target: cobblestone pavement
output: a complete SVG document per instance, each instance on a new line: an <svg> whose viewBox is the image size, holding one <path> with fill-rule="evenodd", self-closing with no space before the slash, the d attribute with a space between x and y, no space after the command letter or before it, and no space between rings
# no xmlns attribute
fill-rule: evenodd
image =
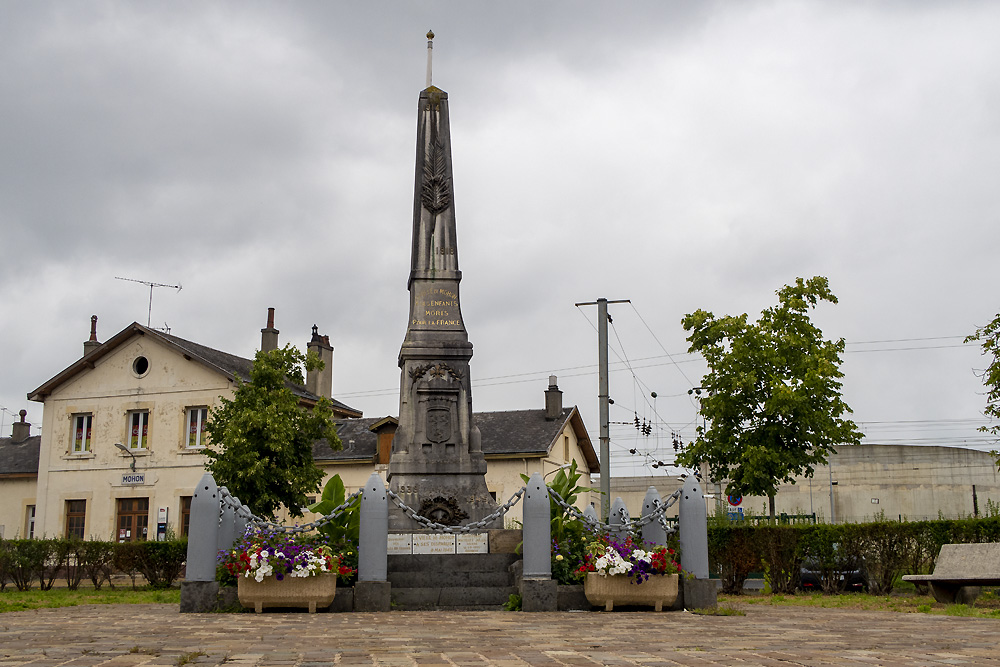
<svg viewBox="0 0 1000 667"><path fill-rule="evenodd" d="M1000 620L878 612L747 606L745 616L699 616L683 612L512 613L508 612L393 612L385 614L180 614L174 605L92 605L0 614L0 666L184 665L280 665L314 667L322 665L490 666L637 665L1000 665Z"/></svg>

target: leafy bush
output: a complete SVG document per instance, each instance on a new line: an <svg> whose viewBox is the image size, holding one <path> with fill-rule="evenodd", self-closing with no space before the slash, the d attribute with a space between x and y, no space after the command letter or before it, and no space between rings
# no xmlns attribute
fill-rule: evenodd
<svg viewBox="0 0 1000 667"><path fill-rule="evenodd" d="M878 595L888 595L892 590L895 582L905 569L909 554L916 548L912 533L907 524L883 521L859 526L857 530L861 544L862 558L868 576L869 592Z"/></svg>
<svg viewBox="0 0 1000 667"><path fill-rule="evenodd" d="M744 582L751 572L759 571L762 567L759 550L756 540L756 529L752 526L744 524L734 524L730 526L711 526L708 530L708 544L710 567L718 574L723 583L722 593L737 595L742 593Z"/></svg>
<svg viewBox="0 0 1000 667"><path fill-rule="evenodd" d="M779 526L768 525L756 527L761 553L761 559L764 565L765 578L773 593L793 594L798 585L802 561L801 553L798 548L800 529L792 526Z"/></svg>
<svg viewBox="0 0 1000 667"><path fill-rule="evenodd" d="M139 553L141 542L124 542L114 544L113 548L112 565L115 570L124 573L130 577L133 590L136 590L136 579L140 570L140 557Z"/></svg>
<svg viewBox="0 0 1000 667"><path fill-rule="evenodd" d="M151 541L132 543L141 545L138 552L138 568L152 588L169 588L178 577L185 561L187 552L187 539L167 541Z"/></svg>
<svg viewBox="0 0 1000 667"><path fill-rule="evenodd" d="M8 570L10 557L4 541L1 537L0 540L0 592L3 592L6 588L8 580Z"/></svg>
<svg viewBox="0 0 1000 667"><path fill-rule="evenodd" d="M115 551L115 543L95 540L79 542L77 553L78 562L96 590L100 590L105 581L113 588L111 581L112 563Z"/></svg>
<svg viewBox="0 0 1000 667"><path fill-rule="evenodd" d="M35 579L39 577L44 577L44 569L49 556L50 544L48 540L40 539L19 539L5 541L3 545L8 555L8 574L18 591L25 591L30 590Z"/></svg>
<svg viewBox="0 0 1000 667"><path fill-rule="evenodd" d="M989 517L982 519L942 520L902 523L883 520L862 524L824 524L804 526L755 526L740 522L726 523L714 521L708 531L710 568L722 579L725 594L739 594L748 573L762 568L773 593L788 594L794 592L803 562L818 573L825 593L838 592L840 573L863 568L867 573L867 582L872 593L883 595L890 593L901 574L930 572L942 545L950 543L1000 542L1000 517Z"/></svg>

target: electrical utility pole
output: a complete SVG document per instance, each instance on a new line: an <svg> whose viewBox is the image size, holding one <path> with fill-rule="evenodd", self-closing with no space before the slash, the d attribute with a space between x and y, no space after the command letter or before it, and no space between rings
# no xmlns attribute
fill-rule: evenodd
<svg viewBox="0 0 1000 667"><path fill-rule="evenodd" d="M602 521L608 521L610 514L610 444L609 421L609 381L608 358L608 336L607 325L610 319L608 313L607 307L609 303L630 303L630 300L616 300L610 301L605 298L600 298L595 302L576 303L575 306L597 305L598 309L599 382L599 421L600 435L601 515Z"/></svg>

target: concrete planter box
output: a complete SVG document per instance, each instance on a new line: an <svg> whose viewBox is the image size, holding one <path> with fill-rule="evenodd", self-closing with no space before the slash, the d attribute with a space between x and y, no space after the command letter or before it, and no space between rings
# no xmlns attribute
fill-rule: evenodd
<svg viewBox="0 0 1000 667"><path fill-rule="evenodd" d="M669 609L674 603L678 595L679 575L653 575L641 584L634 583L625 575L615 575L605 576L591 571L585 578L584 589L587 600L594 606L604 606L606 611L612 611L615 605L653 606L656 612L665 608Z"/></svg>
<svg viewBox="0 0 1000 667"><path fill-rule="evenodd" d="M253 608L259 614L266 607L284 607L307 608L310 613L315 613L318 607L329 607L335 598L337 579L337 575L330 572L308 577L295 577L285 576L280 582L272 575L259 582L252 578L242 576L238 578L238 599L245 608Z"/></svg>

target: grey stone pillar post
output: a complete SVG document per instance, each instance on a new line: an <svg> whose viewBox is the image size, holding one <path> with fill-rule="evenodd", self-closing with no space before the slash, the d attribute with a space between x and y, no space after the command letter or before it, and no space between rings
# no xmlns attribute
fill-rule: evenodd
<svg viewBox="0 0 1000 667"><path fill-rule="evenodd" d="M694 580L682 578L683 607L690 609L716 606L717 592L716 582L709 579L709 569L707 531L707 513L704 496L704 487L700 480L691 474L685 481L679 503L679 537L682 569L694 576Z"/></svg>
<svg viewBox="0 0 1000 667"><path fill-rule="evenodd" d="M219 542L219 519L220 503L217 485L212 475L206 472L196 486L192 499L186 567L186 580L182 582L180 611L183 613L212 611L216 606L218 584L215 579L217 547Z"/></svg>
<svg viewBox="0 0 1000 667"><path fill-rule="evenodd" d="M700 579L708 578L707 515L703 485L695 476L689 476L684 483L679 504L679 535L682 563L682 568Z"/></svg>
<svg viewBox="0 0 1000 667"><path fill-rule="evenodd" d="M541 473L535 472L527 482L527 490L525 494L523 514L523 577L540 577L551 578L551 551L550 498Z"/></svg>
<svg viewBox="0 0 1000 667"><path fill-rule="evenodd" d="M661 515L643 526L642 527L642 541L652 544L665 546L667 542L667 535ZM662 505L661 498L657 490L654 486L650 486L647 491L643 503L642 516L647 516L658 510Z"/></svg>
<svg viewBox="0 0 1000 667"><path fill-rule="evenodd" d="M621 497L616 497L611 505L611 512L609 518L610 532L616 541L624 541L630 532L627 525L631 518L624 501Z"/></svg>
<svg viewBox="0 0 1000 667"><path fill-rule="evenodd" d="M377 473L373 473L366 482L362 492L360 512L359 561L358 581L354 593L354 610L359 611L389 611L391 604L391 588L387 574L388 525L388 498L384 484Z"/></svg>
<svg viewBox="0 0 1000 667"><path fill-rule="evenodd" d="M246 535L247 527L250 522L251 512L244 506L240 506L235 512L235 523L234 536L235 540L240 540Z"/></svg>
<svg viewBox="0 0 1000 667"><path fill-rule="evenodd" d="M235 538L235 512L233 506L228 502L221 502L221 515L218 536L217 552L219 551L232 549ZM220 502L224 496L229 496L228 489L224 486L219 489Z"/></svg>
<svg viewBox="0 0 1000 667"><path fill-rule="evenodd" d="M540 472L535 472L529 479L524 497L523 520L523 572L521 585L522 603L522 611L557 611L557 592L556 583L551 577L551 549L550 498L547 487Z"/></svg>
<svg viewBox="0 0 1000 667"><path fill-rule="evenodd" d="M596 523L600 523L600 518L598 515L597 511L593 505L588 505L584 510L583 514L586 518L590 519Z"/></svg>

